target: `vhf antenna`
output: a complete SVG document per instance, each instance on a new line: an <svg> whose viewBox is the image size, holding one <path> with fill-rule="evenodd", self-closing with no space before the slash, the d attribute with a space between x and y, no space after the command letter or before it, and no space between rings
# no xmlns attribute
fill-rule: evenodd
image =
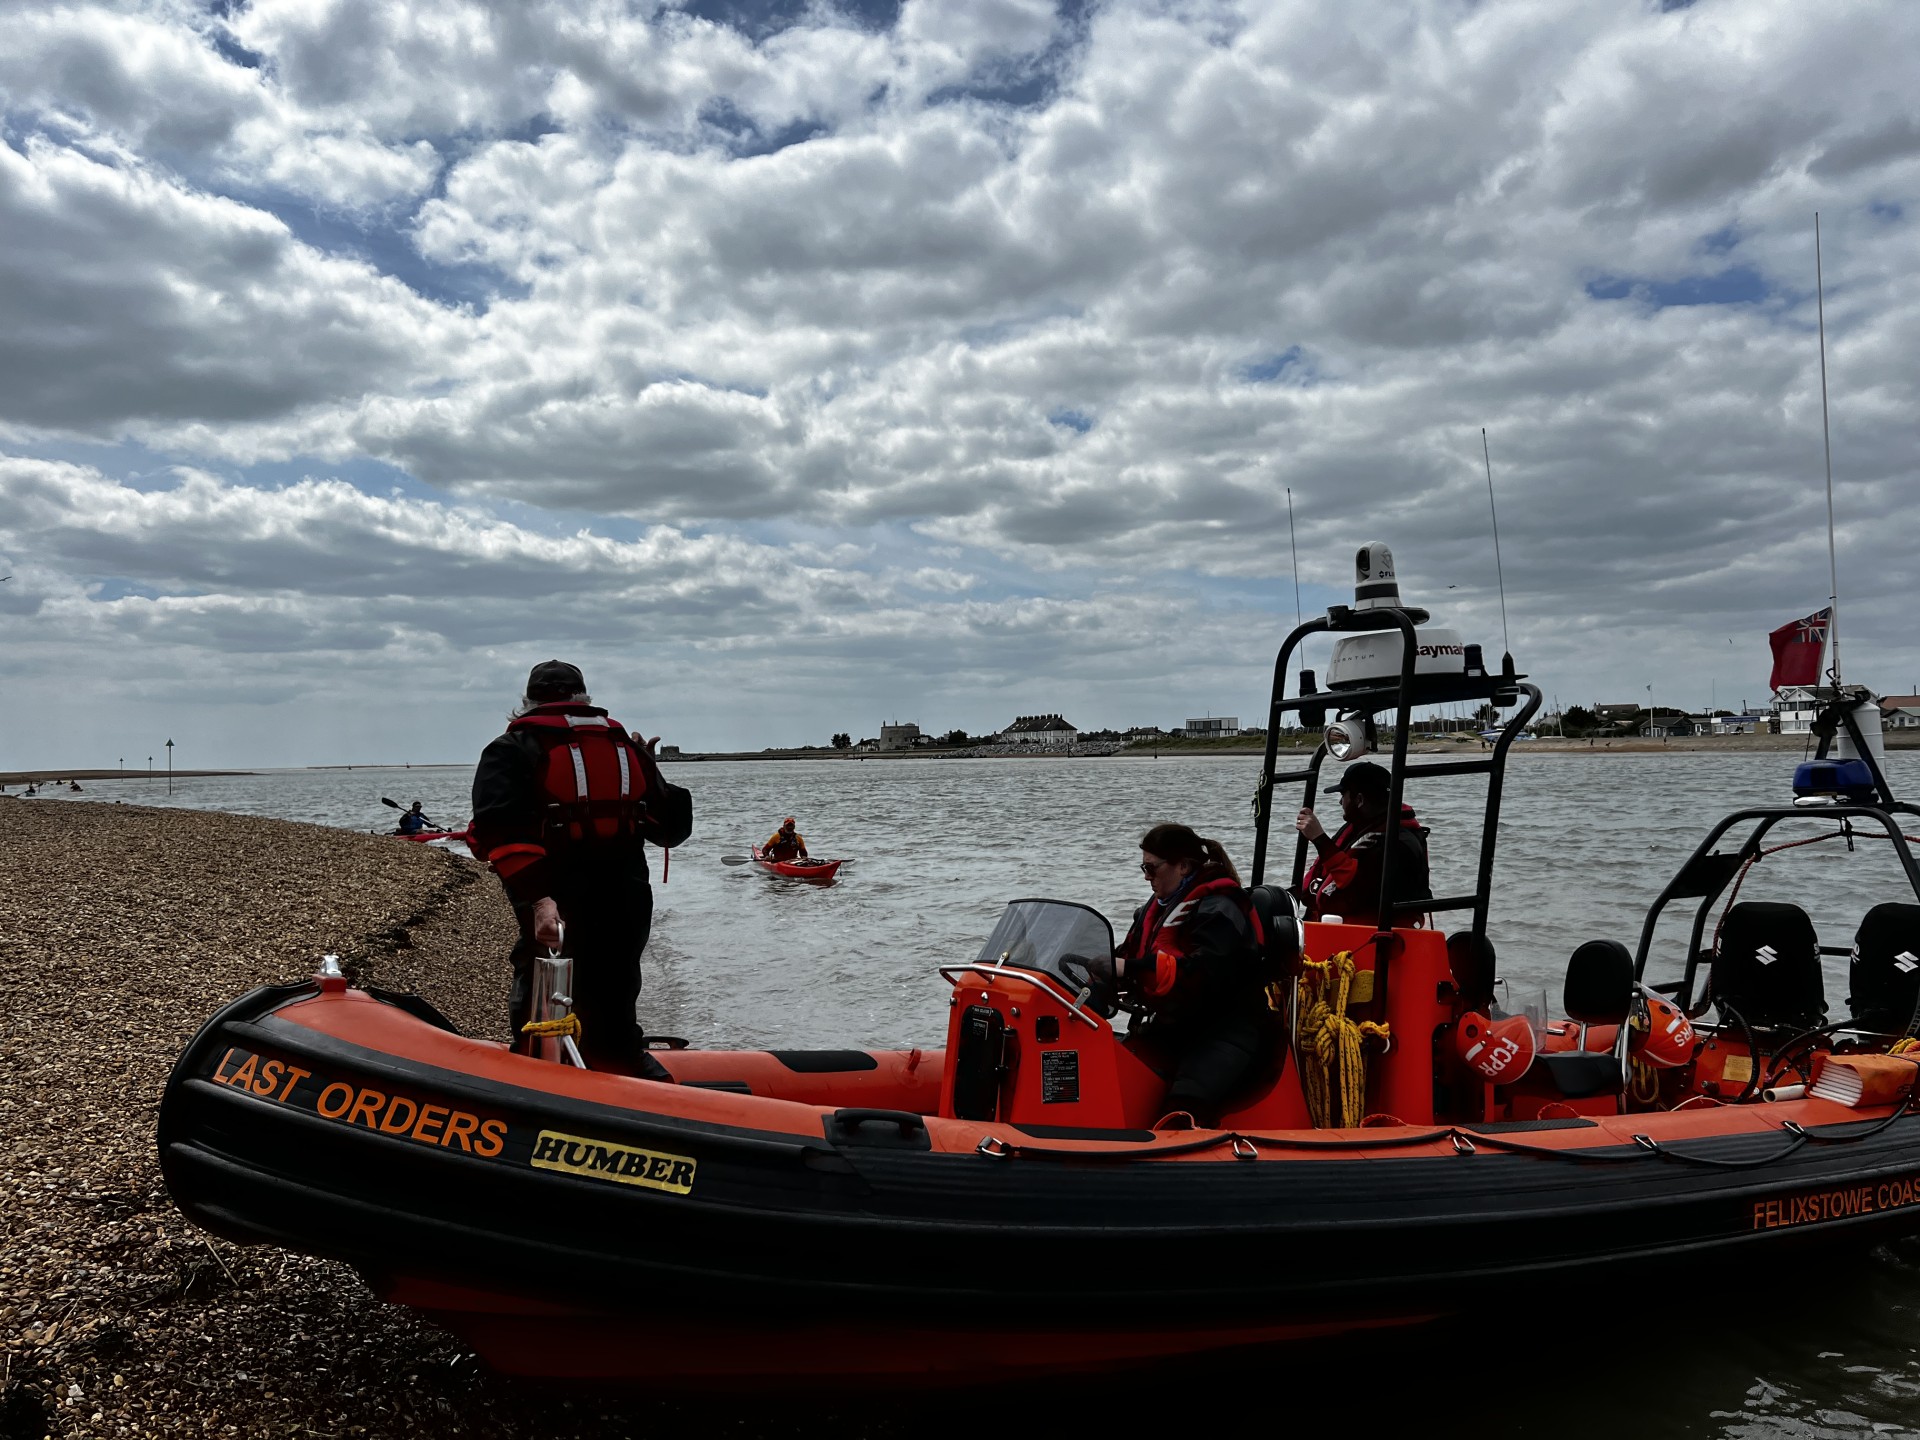
<svg viewBox="0 0 1920 1440"><path fill-rule="evenodd" d="M1837 565L1835 552L1833 491L1826 360L1824 342L1824 305L1820 245L1819 214L1815 211L1816 272L1823 427L1823 440L1825 448L1826 492L1830 570L1830 593L1828 626L1830 667L1828 673L1829 682L1837 689L1841 681L1837 594Z"/></svg>
<svg viewBox="0 0 1920 1440"><path fill-rule="evenodd" d="M1502 616L1504 660L1503 669L1505 673L1513 673L1513 668L1504 592L1504 579L1497 525L1497 511L1494 501L1494 492L1486 429L1482 427L1483 452L1489 493L1489 501L1496 558L1496 567Z"/></svg>
<svg viewBox="0 0 1920 1440"><path fill-rule="evenodd" d="M1292 555L1293 575L1296 603L1296 625L1303 623L1300 594L1297 553L1297 539L1295 533L1293 509L1290 486L1286 491L1289 520L1290 546Z"/></svg>

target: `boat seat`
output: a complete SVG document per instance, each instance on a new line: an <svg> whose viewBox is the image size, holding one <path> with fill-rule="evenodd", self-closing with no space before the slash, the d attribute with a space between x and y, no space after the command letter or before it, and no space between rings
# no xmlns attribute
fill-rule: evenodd
<svg viewBox="0 0 1920 1440"><path fill-rule="evenodd" d="M1920 1017L1920 905L1909 903L1882 903L1868 911L1856 933L1850 966L1849 1013L1854 1023L1867 1030L1888 1035L1910 1035Z"/></svg>
<svg viewBox="0 0 1920 1440"><path fill-rule="evenodd" d="M1722 922L1718 948L1711 970L1709 992L1713 999L1737 1012L1740 1018L1756 1030L1801 1030L1821 1024L1827 1011L1817 938L1811 919L1798 905L1776 902L1740 902L1729 908Z"/></svg>
<svg viewBox="0 0 1920 1440"><path fill-rule="evenodd" d="M1568 1017L1582 1024L1580 1050L1557 1052L1541 1051L1534 1060L1565 1098L1575 1099L1623 1092L1627 1079L1626 1043L1629 1033L1624 1024L1632 1007L1634 992L1633 958L1624 946L1614 940L1595 940L1579 946L1569 960L1563 993L1563 1007ZM1621 1026L1615 1044L1606 1050L1586 1049L1588 1027L1602 1024Z"/></svg>
<svg viewBox="0 0 1920 1440"><path fill-rule="evenodd" d="M1282 980L1294 974L1304 944L1299 911L1291 895L1283 888L1258 884L1247 893L1264 932L1268 980Z"/></svg>
<svg viewBox="0 0 1920 1440"><path fill-rule="evenodd" d="M1449 970L1462 1003L1468 1009L1484 1011L1491 1006L1496 980L1496 957L1493 943L1485 935L1476 936L1472 931L1461 931L1447 936L1445 942Z"/></svg>

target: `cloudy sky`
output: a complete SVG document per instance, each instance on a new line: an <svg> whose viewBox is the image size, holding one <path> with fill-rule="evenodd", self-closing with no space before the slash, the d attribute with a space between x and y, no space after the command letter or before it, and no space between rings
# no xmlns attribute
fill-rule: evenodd
<svg viewBox="0 0 1920 1440"><path fill-rule="evenodd" d="M752 748L875 733L882 718L984 730L1047 709L1087 727L1261 713L1274 650L1295 617L1285 492L1294 493L1305 606L1345 599L1359 542L1392 542L1409 595L1498 652L1500 619L1479 428L1490 433L1514 654L1560 700L1761 701L1768 629L1823 604L1828 590L1812 223L1822 223L1844 654L1848 677L1906 692L1920 672L1912 621L1920 326L1920 123L1912 97L1920 8L1910 3L1449 3L657 0L9 0L0 65L0 416L0 768L100 764L177 739L181 765L464 760L494 733L534 660L573 658L618 717L688 748Z"/></svg>

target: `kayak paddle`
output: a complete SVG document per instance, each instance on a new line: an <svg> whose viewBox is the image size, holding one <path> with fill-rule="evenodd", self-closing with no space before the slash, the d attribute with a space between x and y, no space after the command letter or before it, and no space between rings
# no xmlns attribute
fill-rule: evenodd
<svg viewBox="0 0 1920 1440"><path fill-rule="evenodd" d="M383 796L379 798L383 805L405 812L409 807L404 806L388 797ZM422 818L429 828L438 829L444 828L429 820L423 813Z"/></svg>

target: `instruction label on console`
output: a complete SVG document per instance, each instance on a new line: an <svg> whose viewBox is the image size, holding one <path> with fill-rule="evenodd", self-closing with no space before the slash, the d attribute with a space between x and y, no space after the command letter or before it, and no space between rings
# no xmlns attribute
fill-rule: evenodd
<svg viewBox="0 0 1920 1440"><path fill-rule="evenodd" d="M1071 1050L1041 1052L1041 1098L1043 1104L1064 1103L1077 1103L1080 1097L1079 1052Z"/></svg>

